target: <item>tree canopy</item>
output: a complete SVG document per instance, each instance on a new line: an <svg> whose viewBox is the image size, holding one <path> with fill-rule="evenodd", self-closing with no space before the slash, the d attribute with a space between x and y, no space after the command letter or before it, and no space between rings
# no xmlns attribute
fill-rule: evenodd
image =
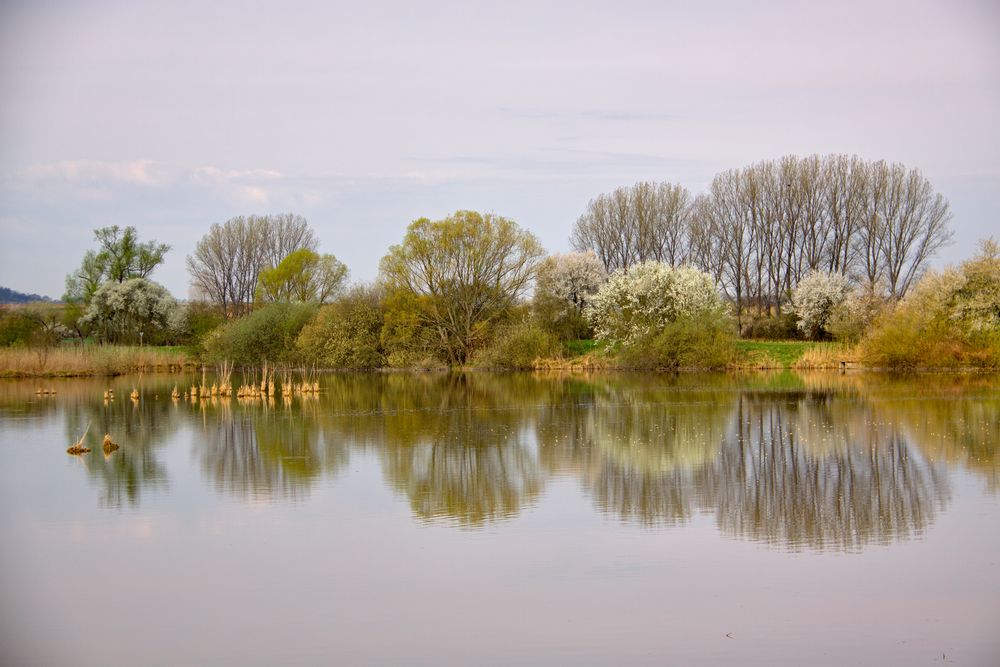
<svg viewBox="0 0 1000 667"><path fill-rule="evenodd" d="M348 268L332 254L321 255L307 248L302 248L291 253L276 266L263 269L260 273L257 294L258 300L266 302L288 302L292 301L325 303L331 300L342 288L347 278Z"/></svg>
<svg viewBox="0 0 1000 667"><path fill-rule="evenodd" d="M169 337L169 326L171 319L178 308L178 304L165 288L145 278L132 278L122 282L106 281L96 291L81 319L82 323L92 329L103 341L119 343L131 343L144 341L152 343L162 342Z"/></svg>
<svg viewBox="0 0 1000 667"><path fill-rule="evenodd" d="M319 242L304 217L290 214L264 216L234 217L221 224L213 224L208 232L198 243L193 254L187 257L187 264L193 286L221 309L227 316L238 316L251 312L257 291L260 272L269 266L275 267L286 257L300 249L316 250Z"/></svg>
<svg viewBox="0 0 1000 667"><path fill-rule="evenodd" d="M486 338L488 326L501 318L524 292L533 278L544 251L535 237L511 220L500 216L469 211L459 211L443 220L418 219L410 225L402 243L392 247L381 262L381 278L387 291L387 302L412 322L430 332L440 354L451 363L465 363L475 348Z"/></svg>
<svg viewBox="0 0 1000 667"><path fill-rule="evenodd" d="M95 250L89 250L85 253L80 267L66 278L66 290L64 300L73 303L88 303L104 281L122 283L133 278L148 278L164 260L171 246L154 241L139 243L137 228L129 226L123 229L116 225L95 230L94 235L99 247Z"/></svg>

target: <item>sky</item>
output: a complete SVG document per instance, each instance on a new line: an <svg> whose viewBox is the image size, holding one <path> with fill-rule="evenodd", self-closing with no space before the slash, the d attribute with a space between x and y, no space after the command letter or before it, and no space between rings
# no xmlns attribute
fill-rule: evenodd
<svg viewBox="0 0 1000 667"><path fill-rule="evenodd" d="M697 195L719 171L785 155L844 153L916 166L951 203L955 239L936 263L955 263L974 253L977 240L1000 232L1000 3L994 1L740 2L228 2L14 2L0 0L0 286L56 297L92 242L95 227L135 225L142 240L166 242L173 247L153 277L181 299L190 295L185 259L209 226L238 215L292 212L305 217L321 239L321 248L345 262L358 282L375 278L381 257L417 217L442 218L461 208L505 215L535 234L550 252L565 251L573 224L594 196L641 180L678 182Z"/></svg>

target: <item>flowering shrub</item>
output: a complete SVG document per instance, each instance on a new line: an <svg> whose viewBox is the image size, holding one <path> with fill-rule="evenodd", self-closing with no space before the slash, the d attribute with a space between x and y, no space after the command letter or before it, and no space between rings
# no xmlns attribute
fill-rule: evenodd
<svg viewBox="0 0 1000 667"><path fill-rule="evenodd" d="M539 266L534 295L533 307L537 320L541 326L558 337L565 340L590 336L589 326L582 314L592 297L608 278L603 265L592 251L551 255Z"/></svg>
<svg viewBox="0 0 1000 667"><path fill-rule="evenodd" d="M674 267L658 262L652 261L634 265L628 269L615 271L608 280L592 298L585 311L598 339L615 344L628 344L649 334L658 332L668 324L680 319L709 317L720 320L726 319L725 308L716 290L711 276L692 267Z"/></svg>
<svg viewBox="0 0 1000 667"><path fill-rule="evenodd" d="M813 271L803 278L792 292L792 300L793 308L799 319L798 327L808 337L814 339L830 334L827 327L834 313L846 300L850 292L850 284L847 278L841 274Z"/></svg>
<svg viewBox="0 0 1000 667"><path fill-rule="evenodd" d="M83 326L90 327L104 341L124 343L140 342L144 333L146 343L157 343L169 335L169 325L177 320L176 311L180 306L164 287L145 278L133 278L120 282L109 281L102 284L95 292L86 310L80 319Z"/></svg>

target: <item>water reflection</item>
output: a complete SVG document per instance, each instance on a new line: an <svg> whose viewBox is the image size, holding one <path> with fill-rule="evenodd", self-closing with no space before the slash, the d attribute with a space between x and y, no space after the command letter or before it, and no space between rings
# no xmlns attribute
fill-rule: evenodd
<svg viewBox="0 0 1000 667"><path fill-rule="evenodd" d="M14 411L37 418L62 418L64 435L56 445L68 446L87 432L85 443L93 451L76 457L87 476L98 489L99 504L104 507L138 506L146 493L165 490L168 486L167 470L160 459L160 451L176 430L180 422L164 392L164 379L135 378L129 379L121 378L105 382L45 381L45 386L57 388L57 395L39 398L32 387L39 382L7 383L0 394L0 403L4 412ZM102 451L101 441L106 432L122 447L107 457ZM103 390L110 385L120 398L104 401ZM140 399L136 401L126 398L133 388L141 389Z"/></svg>
<svg viewBox="0 0 1000 667"><path fill-rule="evenodd" d="M99 383L66 383L55 398L37 399L29 382L0 385L0 408L4 414L63 421L66 444L91 423L92 444L107 431L124 446L106 460L98 447L80 459L104 506L139 505L146 490L167 488L168 474L159 457L165 442L179 440L179 425L190 427L188 441L203 477L217 488L240 499L306 499L314 485L343 471L354 453L376 457L387 486L406 500L415 518L475 528L514 517L541 497L552 476L575 478L596 508L625 522L651 526L681 523L698 513L712 513L722 534L793 548L853 550L922 533L951 498L949 470L958 466L977 474L993 492L1000 488L1000 395L994 378L924 377L917 381L876 376L801 375L753 376L554 376L434 373L326 376L319 397L249 401L222 399L170 402L171 379L145 380L140 401L103 402ZM116 391L124 397L131 381L122 378Z"/></svg>
<svg viewBox="0 0 1000 667"><path fill-rule="evenodd" d="M296 499L306 497L312 484L324 474L333 474L348 463L348 448L341 442L324 438L320 432L317 400L308 397L285 400L280 397L257 400L244 400L225 398L200 399L195 403L200 414L199 441L195 443L195 451L205 475L218 488L241 498L263 499L270 498Z"/></svg>
<svg viewBox="0 0 1000 667"><path fill-rule="evenodd" d="M931 462L895 425L878 421L878 415L863 403L830 393L809 392L780 396L745 391L739 398L737 412L719 456L704 476L705 495L724 533L792 547L855 549L870 543L884 543L924 531L950 496L945 465Z"/></svg>

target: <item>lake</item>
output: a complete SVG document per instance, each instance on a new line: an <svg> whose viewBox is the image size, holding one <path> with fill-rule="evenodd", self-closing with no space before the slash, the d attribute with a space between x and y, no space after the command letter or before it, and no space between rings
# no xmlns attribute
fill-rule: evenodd
<svg viewBox="0 0 1000 667"><path fill-rule="evenodd" d="M0 385L0 591L0 663L7 665L609 665L1000 664L1000 379L982 376L926 375L898 378L867 374L696 375L417 374L324 375L320 394L269 399L170 399L171 388L189 386L193 378L161 375L95 380L3 381ZM89 455L66 454L88 426ZM109 456L100 451L105 432L121 447Z"/></svg>

